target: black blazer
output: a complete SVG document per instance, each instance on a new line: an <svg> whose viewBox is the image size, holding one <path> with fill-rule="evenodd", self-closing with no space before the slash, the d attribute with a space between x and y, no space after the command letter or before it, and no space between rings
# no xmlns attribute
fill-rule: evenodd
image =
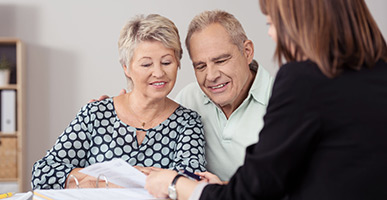
<svg viewBox="0 0 387 200"><path fill-rule="evenodd" d="M289 63L281 67L276 77L271 98L264 119L264 127L261 131L259 142L247 148L244 165L240 167L226 186L214 185L209 185L204 188L200 199L261 199L282 199L286 197L290 200L364 200L387 199L387 62L380 61L371 69L364 68L359 71L345 69L339 77L331 79L323 75L315 63L310 61ZM242 131L240 137L244 137Z"/></svg>

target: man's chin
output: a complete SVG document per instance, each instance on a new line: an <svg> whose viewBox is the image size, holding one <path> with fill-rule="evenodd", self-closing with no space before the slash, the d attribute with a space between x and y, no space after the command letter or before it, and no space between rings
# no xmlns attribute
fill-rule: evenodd
<svg viewBox="0 0 387 200"><path fill-rule="evenodd" d="M228 100L227 102L224 98L214 97L210 97L211 100L216 104L221 107L227 106L228 104Z"/></svg>

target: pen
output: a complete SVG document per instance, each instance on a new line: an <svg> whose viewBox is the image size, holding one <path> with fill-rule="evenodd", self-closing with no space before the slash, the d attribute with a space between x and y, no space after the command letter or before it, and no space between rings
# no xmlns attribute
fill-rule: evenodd
<svg viewBox="0 0 387 200"><path fill-rule="evenodd" d="M187 176L196 180L200 181L201 179L202 178L198 175L193 173L186 170L181 170L182 173Z"/></svg>
<svg viewBox="0 0 387 200"><path fill-rule="evenodd" d="M6 193L0 194L0 199L4 199L5 198L10 197L14 194L11 192Z"/></svg>

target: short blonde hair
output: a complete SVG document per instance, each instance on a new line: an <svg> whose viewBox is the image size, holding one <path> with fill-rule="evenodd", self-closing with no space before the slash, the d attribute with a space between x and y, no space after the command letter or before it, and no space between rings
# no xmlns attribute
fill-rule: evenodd
<svg viewBox="0 0 387 200"><path fill-rule="evenodd" d="M242 26L238 20L231 14L227 12L220 10L214 10L210 11L205 11L194 17L189 26L187 36L185 41L188 51L190 55L190 40L193 34L200 31L204 29L210 25L217 23L223 26L226 30L230 37L232 43L237 46L240 51L243 52L244 46L244 42L248 39L244 30Z"/></svg>
<svg viewBox="0 0 387 200"><path fill-rule="evenodd" d="M143 41L159 41L166 47L174 50L175 57L178 63L179 68L180 66L180 60L182 56L182 51L180 39L177 27L175 25L172 21L165 17L161 16L157 14L151 14L146 16L142 15L138 15L131 20L127 22L121 30L118 42L119 60L121 65L129 67L131 61L133 57L134 52L138 44ZM132 85L132 80L127 77L128 83L128 88L131 89Z"/></svg>

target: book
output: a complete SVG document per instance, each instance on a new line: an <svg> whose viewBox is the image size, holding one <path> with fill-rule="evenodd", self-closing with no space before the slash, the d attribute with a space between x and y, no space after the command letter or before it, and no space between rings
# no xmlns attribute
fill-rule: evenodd
<svg viewBox="0 0 387 200"><path fill-rule="evenodd" d="M16 129L16 91L14 90L1 90L1 129L0 131L5 134L11 134L15 133Z"/></svg>

